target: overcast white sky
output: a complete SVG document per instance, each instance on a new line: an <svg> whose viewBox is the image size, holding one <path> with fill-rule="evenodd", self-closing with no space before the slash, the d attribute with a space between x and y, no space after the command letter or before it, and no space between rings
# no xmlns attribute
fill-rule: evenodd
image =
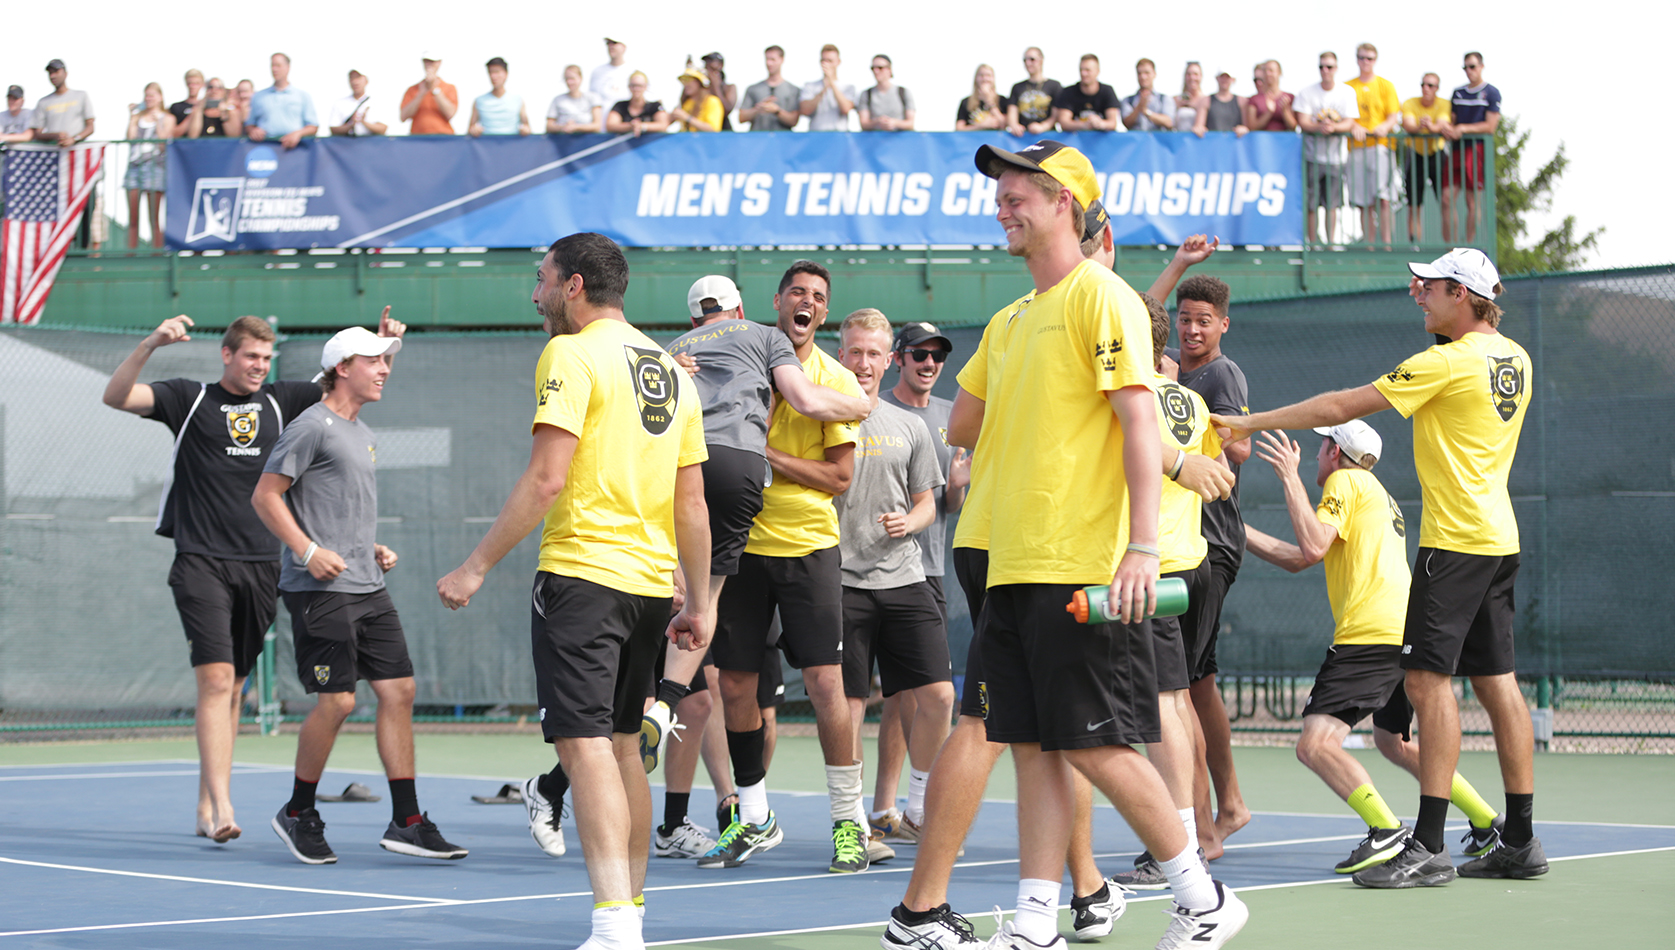
<svg viewBox="0 0 1675 950"><path fill-rule="evenodd" d="M750 3L677 4L663 0L613 4L487 3L464 15L458 2L352 5L317 1L145 6L99 0L70 7L22 3L6 13L7 39L0 50L0 83L24 85L29 105L48 90L43 67L54 56L68 62L71 85L93 95L102 138L123 133L127 103L139 101L145 81L161 81L171 102L181 97L185 69L269 85L267 54L281 49L293 58L292 81L312 94L323 118L330 101L346 93L347 69L365 71L392 118L402 91L422 77L418 52L432 46L444 54L443 77L461 88L462 108L455 127L464 130L469 99L488 89L482 63L497 54L511 62L511 90L522 93L536 123L553 95L563 91L562 68L573 62L589 71L604 60L604 35L628 42L628 62L650 74L655 98L678 99L677 76L687 57L720 50L739 89L764 77L760 50L775 42L787 49L786 78L802 83L818 78L818 47L832 41L845 52L840 78L865 89L870 55L887 52L896 63L896 79L916 94L921 131L949 130L978 63L994 65L1003 90L1024 77L1020 57L1026 44L1044 48L1049 76L1069 83L1082 52L1100 55L1104 80L1125 96L1134 90L1133 61L1144 55L1159 63L1159 88L1175 93L1186 60L1200 60L1210 77L1224 67L1240 78L1235 91L1249 95L1251 66L1269 56L1282 61L1287 92L1316 81L1315 55L1328 48L1339 55L1344 80L1354 77L1354 46L1368 40L1380 49L1379 73L1393 80L1403 98L1418 94L1421 73L1438 72L1445 91L1463 82L1460 57L1469 48L1484 52L1486 78L1503 92L1505 113L1535 132L1527 154L1544 161L1563 139L1571 161L1555 210L1577 216L1580 228L1607 227L1591 268L1675 262L1675 235L1666 221L1675 207L1661 178L1675 147L1675 125L1656 108L1644 112L1633 92L1664 88L1668 17L1652 5L1606 0L1581 7L1550 2L1438 4L1433 15L1412 4L1256 4L1223 0L1181 5L1076 5L1055 9L1069 19L1055 26L1048 11L1011 2L795 5Z"/></svg>

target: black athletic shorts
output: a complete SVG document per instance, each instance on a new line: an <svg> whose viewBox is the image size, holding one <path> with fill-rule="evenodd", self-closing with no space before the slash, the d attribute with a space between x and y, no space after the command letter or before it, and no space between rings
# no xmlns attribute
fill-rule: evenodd
<svg viewBox="0 0 1675 950"><path fill-rule="evenodd" d="M759 709L777 708L785 703L785 686L782 654L777 646L781 631L777 612L770 627L769 638L770 647L764 651L762 663L757 682L757 694Z"/></svg>
<svg viewBox="0 0 1675 950"><path fill-rule="evenodd" d="M1230 587L1237 577L1238 562L1225 555L1218 556L1216 547L1211 546L1208 554L1198 567L1184 575L1187 582L1189 601L1188 609L1179 619L1189 678L1196 682L1217 672L1216 652L1223 602Z"/></svg>
<svg viewBox="0 0 1675 950"><path fill-rule="evenodd" d="M655 696L658 686L665 675L665 665L667 657L667 638L657 652L653 675L653 687L647 696ZM704 671L704 666L713 665L713 658L706 652L705 658L687 685L690 691L694 693L707 690L708 684Z"/></svg>
<svg viewBox="0 0 1675 950"><path fill-rule="evenodd" d="M1399 665L1401 646L1390 644L1342 644L1329 647L1304 707L1304 715L1329 715L1353 727L1366 717L1383 709L1399 689L1406 674ZM1404 727L1388 731L1404 731ZM1405 703L1405 690L1401 695Z"/></svg>
<svg viewBox="0 0 1675 950"><path fill-rule="evenodd" d="M712 651L719 669L759 673L771 640L772 621L777 607L783 628L777 642L793 669L842 663L842 592L839 549L835 546L800 557L775 557L746 553L741 556L738 573L725 584L719 599L717 629Z"/></svg>
<svg viewBox="0 0 1675 950"><path fill-rule="evenodd" d="M558 738L591 738L639 732L647 696L653 695L655 659L663 651L672 598L643 596L623 592L586 580L542 571L536 574L532 599L532 649L543 736L550 742Z"/></svg>
<svg viewBox="0 0 1675 950"><path fill-rule="evenodd" d="M1190 675L1181 624L1179 617L1156 617L1149 621L1154 639L1153 644L1154 664L1157 676L1157 692L1162 693L1188 688L1192 680ZM1198 568L1165 574L1163 578L1179 578L1188 583L1190 599L1193 576L1205 567L1202 561Z"/></svg>
<svg viewBox="0 0 1675 950"><path fill-rule="evenodd" d="M1498 675L1514 671L1514 584L1520 561L1519 555L1485 556L1422 547L1418 550L1410 590L1401 659L1401 667L1461 676Z"/></svg>
<svg viewBox="0 0 1675 950"><path fill-rule="evenodd" d="M724 446L709 446L709 459L702 463L705 498L708 508L711 537L711 576L731 576L738 573L739 560L744 551L753 522L763 505L762 495L768 472L768 464L763 456L756 453Z"/></svg>
<svg viewBox="0 0 1675 950"><path fill-rule="evenodd" d="M965 594L974 632L968 647L959 711L959 715L987 719L988 700L980 647L983 609L986 601L986 584L988 553L987 549L956 547L951 554L956 577Z"/></svg>
<svg viewBox="0 0 1675 950"><path fill-rule="evenodd" d="M1153 636L1148 624L1080 624L1065 609L1079 585L1059 584L1014 584L989 587L981 635L989 708L986 724L988 741L1002 743L1039 743L1044 751L1161 741L1160 715L1152 653Z"/></svg>
<svg viewBox="0 0 1675 950"><path fill-rule="evenodd" d="M843 672L845 696L863 699L870 695L872 668L876 659L884 696L938 682L951 682L952 676L946 629L931 589L924 581L901 587L886 589L843 588L844 633Z"/></svg>
<svg viewBox="0 0 1675 950"><path fill-rule="evenodd" d="M949 618L946 598L943 586L943 578L939 575L927 575L925 582L931 590L946 629Z"/></svg>
<svg viewBox="0 0 1675 950"><path fill-rule="evenodd" d="M1416 208L1424 204L1425 185L1429 183L1433 194L1440 196L1440 190L1443 185L1445 152L1439 151L1426 155L1420 155L1410 149L1403 154L1404 176L1408 203Z"/></svg>
<svg viewBox="0 0 1675 950"><path fill-rule="evenodd" d="M190 648L190 664L195 667L211 663L231 663L237 678L246 678L261 654L265 635L277 615L279 561L238 561L177 552L168 579Z"/></svg>
<svg viewBox="0 0 1675 950"><path fill-rule="evenodd" d="M298 676L307 692L337 693L354 692L357 680L379 681L412 677L414 672L397 612L386 589L363 594L322 591L283 592L286 607L291 616Z"/></svg>

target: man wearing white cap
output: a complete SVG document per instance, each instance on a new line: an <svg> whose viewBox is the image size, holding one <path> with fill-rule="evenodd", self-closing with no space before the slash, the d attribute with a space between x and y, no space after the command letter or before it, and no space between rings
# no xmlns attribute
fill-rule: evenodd
<svg viewBox="0 0 1675 950"><path fill-rule="evenodd" d="M1278 433L1263 433L1256 453L1275 468L1298 543L1291 544L1247 526L1247 548L1254 554L1295 574L1324 560L1328 594L1335 622L1333 641L1305 705L1297 756L1368 824L1368 833L1348 858L1336 865L1337 874L1351 874L1388 861L1402 851L1409 833L1373 785L1365 767L1343 750L1343 741L1357 723L1371 713L1376 747L1392 762L1418 777L1420 764L1418 746L1411 734L1412 709L1404 691L1400 655L1410 578L1406 557L1406 524L1400 508L1370 471L1383 453L1381 438L1366 422L1354 421L1313 430L1325 437L1318 454L1317 484L1323 492L1319 506L1311 506L1298 473L1301 453L1297 443ZM1470 819L1466 853L1477 856L1494 849L1503 822L1468 782L1456 772L1449 797Z"/></svg>
<svg viewBox="0 0 1675 950"><path fill-rule="evenodd" d="M401 101L399 120L410 122L410 135L453 135L454 131L451 122L459 107L459 95L456 87L440 78L441 54L433 49L421 53L424 79L407 89Z"/></svg>
<svg viewBox="0 0 1675 950"><path fill-rule="evenodd" d="M357 416L366 403L379 401L401 341L354 326L333 336L324 346L317 380L325 396L286 427L269 458L251 499L259 516L284 546L279 586L292 619L298 674L306 691L317 694L317 703L300 729L292 799L272 818L272 828L298 860L311 865L336 863L315 804L316 789L341 725L354 708L356 682L364 677L377 697L377 745L389 782L394 810L379 846L395 853L439 859L460 859L468 852L445 841L417 804L411 717L415 688L405 637L382 576L396 564L396 553L375 541L377 515L376 436Z"/></svg>
<svg viewBox="0 0 1675 950"><path fill-rule="evenodd" d="M1260 429L1293 429L1338 425L1391 407L1414 420L1415 463L1422 490L1423 515L1419 551L1409 597L1402 652L1406 691L1417 712L1422 735L1419 820L1403 851L1383 864L1355 873L1355 883L1378 888L1444 885L1457 876L1526 878L1546 873L1548 865L1533 827L1533 738L1529 712L1515 678L1513 639L1514 584L1519 562L1519 537L1507 484L1532 385L1529 354L1497 330L1502 312L1493 299L1503 291L1494 265L1477 249L1459 248L1428 264L1411 263L1410 293L1425 315L1425 330L1448 340L1413 356L1379 379L1359 388L1326 393L1284 408L1246 416L1212 416L1238 440ZM1460 730L1451 676L1468 676L1492 723L1506 791L1505 824L1498 847L1455 870L1442 839L1452 779L1458 759Z"/></svg>

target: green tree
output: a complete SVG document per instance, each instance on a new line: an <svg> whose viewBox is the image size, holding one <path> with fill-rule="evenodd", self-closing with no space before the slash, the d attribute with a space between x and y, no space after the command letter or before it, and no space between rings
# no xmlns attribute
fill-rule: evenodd
<svg viewBox="0 0 1675 950"><path fill-rule="evenodd" d="M1519 247L1519 242L1528 232L1526 217L1532 213L1545 213L1551 209L1555 190L1569 163L1562 141L1551 159L1542 166L1528 182L1522 180L1521 163L1531 132L1519 130L1515 118L1503 116L1495 136L1497 254L1498 270L1505 275L1578 269L1596 246L1603 227L1579 235L1575 215L1567 215L1557 227L1547 232L1531 246Z"/></svg>

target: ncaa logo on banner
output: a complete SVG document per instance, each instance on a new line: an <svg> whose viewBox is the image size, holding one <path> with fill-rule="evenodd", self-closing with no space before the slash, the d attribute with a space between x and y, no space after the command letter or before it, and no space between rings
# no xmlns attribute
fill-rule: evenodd
<svg viewBox="0 0 1675 950"><path fill-rule="evenodd" d="M196 181L185 238L187 244L207 239L230 242L238 238L237 215L246 178L200 178Z"/></svg>

